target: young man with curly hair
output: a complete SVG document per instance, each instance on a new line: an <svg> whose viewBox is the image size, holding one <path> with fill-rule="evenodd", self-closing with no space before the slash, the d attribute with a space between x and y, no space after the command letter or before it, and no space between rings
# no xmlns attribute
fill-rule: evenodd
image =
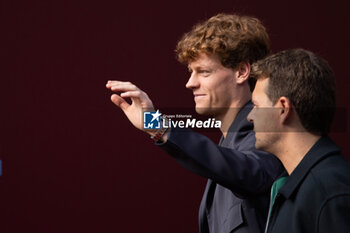
<svg viewBox="0 0 350 233"><path fill-rule="evenodd" d="M147 94L130 82L108 81L107 88L122 94L113 94L111 98L112 102L121 108L130 121L135 127L148 133L156 139L156 144L166 151L185 168L201 176L209 178L199 210L199 227L201 233L226 233L230 232L241 233L263 232L266 222L269 199L269 192L274 179L281 173L283 169L279 161L272 155L255 149L255 137L252 124L246 120L247 115L252 108L251 97L251 89L255 85L249 79L251 64L269 54L269 38L264 27L258 19L252 17L226 14L219 14L196 26L179 41L176 50L179 61L188 65L191 75L185 87L193 92L196 112L202 115L214 117L221 121L221 127L222 137L218 146L205 136L184 128L172 128L166 131L162 129L156 131L143 129L142 120L143 109L154 109L153 105ZM124 98L131 98L132 104L126 102Z"/></svg>

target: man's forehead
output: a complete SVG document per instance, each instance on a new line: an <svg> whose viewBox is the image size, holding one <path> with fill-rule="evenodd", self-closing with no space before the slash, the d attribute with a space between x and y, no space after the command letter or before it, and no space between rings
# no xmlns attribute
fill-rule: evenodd
<svg viewBox="0 0 350 233"><path fill-rule="evenodd" d="M256 88L255 88L252 94L252 100L253 104L257 104L259 102L257 97Z"/></svg>
<svg viewBox="0 0 350 233"><path fill-rule="evenodd" d="M194 61L189 62L188 67L188 68L192 68L204 66L216 65L219 63L220 65L220 61L217 55L212 54L200 53L199 53L197 57Z"/></svg>
<svg viewBox="0 0 350 233"><path fill-rule="evenodd" d="M256 83L255 87L252 94L252 99L253 103L258 103L260 98L264 95L266 94L265 91L268 84L268 78L261 78L263 79L258 79Z"/></svg>
<svg viewBox="0 0 350 233"><path fill-rule="evenodd" d="M264 91L268 84L269 80L269 78L262 77L258 79L256 83L255 88L254 90L258 90L260 93L260 91Z"/></svg>

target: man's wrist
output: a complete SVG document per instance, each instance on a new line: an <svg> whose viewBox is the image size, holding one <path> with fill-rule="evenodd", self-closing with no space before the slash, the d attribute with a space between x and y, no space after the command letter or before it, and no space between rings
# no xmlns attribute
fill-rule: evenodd
<svg viewBox="0 0 350 233"><path fill-rule="evenodd" d="M170 129L168 128L162 128L155 131L151 132L150 131L151 138L153 141L158 142L165 142L167 138L166 136L165 138L167 131Z"/></svg>
<svg viewBox="0 0 350 233"><path fill-rule="evenodd" d="M161 124L161 128L157 129L148 129L144 132L146 132L150 135L152 140L156 142L166 142L168 137L168 133L170 130L170 128L168 127L163 127L164 124ZM166 120L164 119L160 120L162 121Z"/></svg>

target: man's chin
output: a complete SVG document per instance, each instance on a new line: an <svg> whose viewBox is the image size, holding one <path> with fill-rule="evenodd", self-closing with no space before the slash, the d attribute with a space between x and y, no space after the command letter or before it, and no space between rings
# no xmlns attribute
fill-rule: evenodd
<svg viewBox="0 0 350 233"><path fill-rule="evenodd" d="M211 111L212 112L209 108L197 107L196 105L195 111L200 115L205 115L203 116L211 115Z"/></svg>
<svg viewBox="0 0 350 233"><path fill-rule="evenodd" d="M256 141L255 146L255 147L257 150L261 150L262 148L262 146L258 143Z"/></svg>
<svg viewBox="0 0 350 233"><path fill-rule="evenodd" d="M271 148L269 144L265 142L263 142L256 140L255 147L258 150L264 151L269 153L273 153L269 150L271 150Z"/></svg>
<svg viewBox="0 0 350 233"><path fill-rule="evenodd" d="M259 141L258 133L255 132L256 136L255 134L256 137L255 148L259 150L261 150L265 148L265 147L264 143L260 140Z"/></svg>

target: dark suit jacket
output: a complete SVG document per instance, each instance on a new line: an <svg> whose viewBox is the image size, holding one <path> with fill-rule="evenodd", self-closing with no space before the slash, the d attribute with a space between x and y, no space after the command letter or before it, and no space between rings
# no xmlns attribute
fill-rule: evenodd
<svg viewBox="0 0 350 233"><path fill-rule="evenodd" d="M268 209L270 188L275 178L279 176L283 170L281 163L272 155L255 149L255 135L253 131L253 125L245 119L253 106L249 101L240 111L233 122L225 139L220 140L220 147L204 136L196 133L188 129L172 129L170 134L166 143L160 144L160 147L166 151L173 157L183 166L189 170L204 177L209 178L200 207L199 216L199 225L201 233L227 233L231 232L242 233L254 233L263 232L266 220Z"/></svg>
<svg viewBox="0 0 350 233"><path fill-rule="evenodd" d="M309 151L288 178L286 182L280 189L276 197L267 228L267 232L276 233L350 233L350 168L349 164L344 157L340 155L340 149L329 137L324 137L319 140Z"/></svg>

